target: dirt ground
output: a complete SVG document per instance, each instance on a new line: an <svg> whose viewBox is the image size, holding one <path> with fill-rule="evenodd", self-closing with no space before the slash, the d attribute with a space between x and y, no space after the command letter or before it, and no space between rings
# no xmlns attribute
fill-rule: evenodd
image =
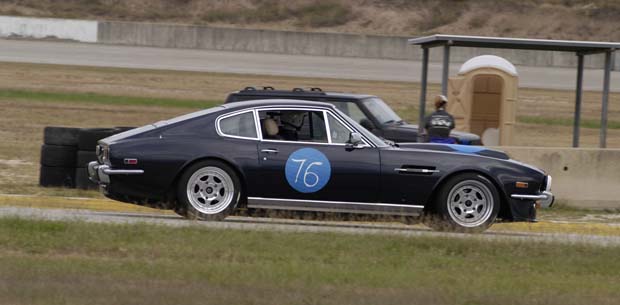
<svg viewBox="0 0 620 305"><path fill-rule="evenodd" d="M418 85L413 83L300 78L250 75L99 68L27 64L0 63L0 93L7 89L30 90L48 92L85 92L121 96L159 97L213 101L223 101L229 92L251 85L270 85L279 88L308 87L321 87L325 90L375 94L383 98L407 120L417 122ZM65 103L11 98L0 94L0 160L0 193L38 193L43 191L37 187L39 151L45 126L101 127L121 126L137 126L191 112L196 109L169 107L139 106L117 106L69 102ZM571 118L573 92L561 91L521 89L519 93L518 115ZM553 126L519 123L516 127L516 144L522 146L546 146L550 147L569 146L572 139L571 126ZM598 119L600 109L600 94L586 93L585 98L583 117L587 119ZM583 147L594 147L598 145L599 129L582 128L581 142ZM609 121L620 121L620 94L612 94ZM608 147L620 148L620 129L610 129L608 135ZM432 85L428 96L436 95L440 87ZM70 195L78 196L90 194L71 191ZM44 194L51 194L47 189ZM65 190L56 191L64 194Z"/></svg>

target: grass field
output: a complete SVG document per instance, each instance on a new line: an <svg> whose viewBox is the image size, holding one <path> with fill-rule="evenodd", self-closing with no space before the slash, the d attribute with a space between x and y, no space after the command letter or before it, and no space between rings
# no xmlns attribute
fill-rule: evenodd
<svg viewBox="0 0 620 305"><path fill-rule="evenodd" d="M349 235L343 234L291 233L208 229L196 226L176 228L142 224L128 225L113 225L25 220L13 218L0 218L0 304L318 304L616 304L620 297L618 272L620 263L617 259L618 248L542 243L497 241L492 242L473 239Z"/></svg>

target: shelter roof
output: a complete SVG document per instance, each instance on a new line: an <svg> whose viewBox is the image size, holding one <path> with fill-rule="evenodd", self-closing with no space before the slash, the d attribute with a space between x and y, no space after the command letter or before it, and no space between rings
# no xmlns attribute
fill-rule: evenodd
<svg viewBox="0 0 620 305"><path fill-rule="evenodd" d="M453 35L438 35L429 36L409 39L408 42L414 45L419 45L423 47L433 47L445 45L460 47L495 48L516 49L541 50L592 53L597 53L620 49L620 43L606 42L582 41L533 39L494 37L473 36Z"/></svg>

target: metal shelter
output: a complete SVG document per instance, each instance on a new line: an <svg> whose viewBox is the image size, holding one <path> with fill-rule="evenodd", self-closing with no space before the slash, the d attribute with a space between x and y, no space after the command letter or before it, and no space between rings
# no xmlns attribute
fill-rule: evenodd
<svg viewBox="0 0 620 305"><path fill-rule="evenodd" d="M584 56L594 54L605 53L604 73L601 118L600 140L599 145L602 149L606 147L608 107L610 86L610 73L612 69L612 56L616 49L620 49L620 43L580 41L552 40L492 37L449 35L434 35L424 37L409 39L409 44L420 45L423 51L422 60L419 125L422 129L425 111L428 76L429 48L443 47L442 88L442 94L447 95L449 69L450 47L466 47L487 48L532 50L574 52L578 58L577 65L576 90L573 132L573 147L579 147L579 134L581 110L584 61Z"/></svg>

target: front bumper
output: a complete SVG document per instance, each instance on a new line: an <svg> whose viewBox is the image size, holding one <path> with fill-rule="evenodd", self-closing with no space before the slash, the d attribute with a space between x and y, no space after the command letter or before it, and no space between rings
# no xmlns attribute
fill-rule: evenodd
<svg viewBox="0 0 620 305"><path fill-rule="evenodd" d="M543 191L541 194L535 195L517 194L513 194L512 193L511 198L515 199L528 200L533 200L540 204L541 208L548 208L552 206L554 202L554 196L551 192L547 191Z"/></svg>
<svg viewBox="0 0 620 305"><path fill-rule="evenodd" d="M100 185L106 185L110 183L110 175L136 175L143 174L145 170L139 169L114 169L109 166L105 164L101 164L97 161L93 161L88 164L88 171L89 179L94 182Z"/></svg>

